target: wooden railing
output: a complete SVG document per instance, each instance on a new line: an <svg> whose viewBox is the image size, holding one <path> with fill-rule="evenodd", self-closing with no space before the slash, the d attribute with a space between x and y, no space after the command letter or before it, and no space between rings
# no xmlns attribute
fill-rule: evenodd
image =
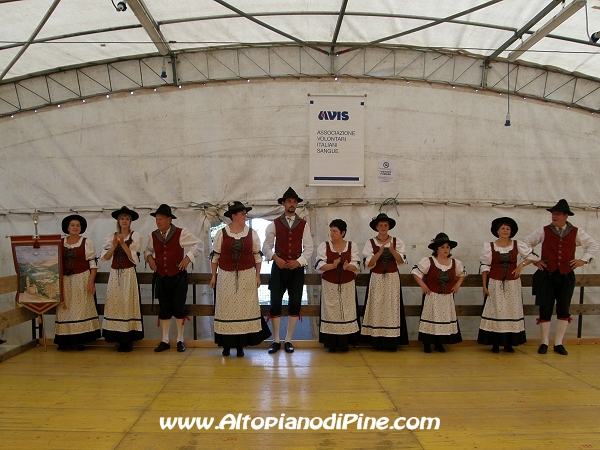
<svg viewBox="0 0 600 450"><path fill-rule="evenodd" d="M600 304L583 304L585 287L600 287L600 275L593 274L591 275L577 275L576 280L576 287L579 287L579 303L574 301L570 309L572 316L579 316L577 337L581 337L582 320L584 315L600 315ZM25 308L16 308L0 313L0 330L4 329L35 319L37 315L33 312ZM466 305L456 304L456 312L458 316L481 316L483 305ZM191 304L189 308L189 316L211 316L215 313L213 305L197 304ZM15 292L17 288L17 277L15 275L6 277L0 277L0 294ZM197 285L209 285L211 275L207 273L189 274L188 281L193 287L193 293ZM481 289L481 277L477 275L468 275L463 283L461 288L476 288ZM159 308L157 304L152 310L151 304L142 299L142 314L147 316L158 315ZM304 305L301 312L305 316L319 316L319 305ZM418 287L411 274L401 274L401 283L404 288ZM421 305L405 305L405 315L410 316L419 316L421 311ZM322 279L316 274L306 274L305 279L305 284L311 286L320 285ZM525 304L524 309L525 316L538 316L538 307L532 304ZM138 280L140 284L152 284L152 273L138 273ZM368 274L358 274L356 281L357 286L366 286L368 282ZM109 274L105 272L99 272L96 278L97 283L107 283ZM532 275L525 275L521 277L523 287L531 287ZM261 284L269 284L269 274L261 274ZM266 316L269 310L269 306L261 306L262 314ZM104 305L100 304L97 311L101 316L104 311ZM282 309L282 315L288 315L288 310L284 305ZM363 313L364 306L360 306L359 316ZM54 310L50 310L48 314L53 314Z"/></svg>

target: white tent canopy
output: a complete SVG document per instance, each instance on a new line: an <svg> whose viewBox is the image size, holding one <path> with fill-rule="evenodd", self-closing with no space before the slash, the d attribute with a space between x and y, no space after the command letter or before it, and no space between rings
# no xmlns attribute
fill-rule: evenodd
<svg viewBox="0 0 600 450"><path fill-rule="evenodd" d="M270 0L251 1L235 0L127 0L127 11L117 12L110 0L0 0L0 83L96 63L160 55L173 57L179 53L203 50L254 46L298 44L316 48L331 55L350 49L368 46L406 47L452 51L503 59L548 22L552 22L545 37L520 56L521 61L535 65L554 67L566 72L597 78L600 71L600 57L597 46L589 41L588 34L600 30L600 1L568 0L491 0L418 1L410 0L296 0L289 2Z"/></svg>

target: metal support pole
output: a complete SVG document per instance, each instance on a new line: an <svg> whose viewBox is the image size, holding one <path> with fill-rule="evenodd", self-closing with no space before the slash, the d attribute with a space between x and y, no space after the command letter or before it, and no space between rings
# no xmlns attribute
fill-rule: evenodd
<svg viewBox="0 0 600 450"><path fill-rule="evenodd" d="M193 327L193 332L194 340L197 340L197 316L194 316ZM195 282L192 286L193 286L193 304L196 305L197 303L196 286Z"/></svg>
<svg viewBox="0 0 600 450"><path fill-rule="evenodd" d="M581 338L582 336L582 322L583 316L580 310L580 313L578 317L578 325L577 338ZM583 306L584 300L584 286L581 286L580 289L579 304Z"/></svg>
<svg viewBox="0 0 600 450"><path fill-rule="evenodd" d="M44 352L47 352L47 347L45 331L44 323L44 319L43 312L38 318L40 325L40 331L41 337L43 341L44 348Z"/></svg>
<svg viewBox="0 0 600 450"><path fill-rule="evenodd" d="M173 80L173 84L177 86L179 84L179 80L177 66L177 59L175 55L171 55L172 74Z"/></svg>

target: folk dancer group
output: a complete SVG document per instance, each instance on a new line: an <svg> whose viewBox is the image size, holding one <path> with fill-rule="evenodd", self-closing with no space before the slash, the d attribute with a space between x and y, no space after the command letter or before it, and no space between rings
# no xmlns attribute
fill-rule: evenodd
<svg viewBox="0 0 600 450"><path fill-rule="evenodd" d="M131 224L140 217L137 212L124 206L111 214L116 221L116 232L109 233L105 239L100 258L104 261L112 261L107 289L102 328L102 335L108 343L118 343L118 352L132 352L134 342L144 338L141 304L136 268L139 263L143 239L138 232L132 230ZM84 217L76 214L63 218L62 229L67 236L63 239L63 273L64 301L57 309L55 328L55 342L60 350L66 350L70 347L85 351L85 344L100 338L100 328L96 306L94 281L97 270L97 261L93 243L82 235L88 226ZM169 339L170 318L174 316L177 321L177 351L184 352L183 323L188 312L185 306L187 294L187 267L203 250L203 243L184 228L178 228L171 224L172 219L176 219L168 205L162 204L152 215L156 218L157 230L151 233L144 255L150 267L155 273L157 295L161 309L159 315L163 328L163 337L155 351L160 352L170 348ZM188 253L184 255L184 247L190 247Z"/></svg>
<svg viewBox="0 0 600 450"><path fill-rule="evenodd" d="M273 262L269 284L271 304L268 320L272 321L273 341L268 350L271 355L281 349L280 335L282 300L286 290L289 297L289 315L283 348L286 353L294 353L292 337L300 315L305 269L314 250L309 224L295 213L301 199L291 187L277 200L285 211L268 226L262 250L256 231L246 225L247 213L252 209L237 201L230 203L225 214L232 222L216 234L211 255L211 287L215 289L214 342L222 347L224 357L235 347L237 357L244 356L244 347L258 344L271 336L258 301L262 257ZM483 285L484 303L478 338L480 344L492 346L492 352L498 353L502 346L507 353L514 353L514 346L526 342L520 276L524 266L535 263L534 291L540 310L538 321L542 337L538 353L545 354L548 349L551 316L556 303L557 324L553 350L560 355L568 355L562 341L571 318L569 308L575 285L574 270L590 261L598 250L598 243L582 229L574 226L566 219L573 214L566 200L562 199L550 209L552 223L537 229L523 240L514 240L519 225L510 217L500 217L492 221L491 233L497 239L484 243L480 261ZM360 267L358 244L346 239L347 225L341 218L329 223L330 239L318 245L315 268L322 276L319 340L331 352L345 352L360 341L368 343L378 350L396 351L398 346L409 343L398 267L406 263L405 244L389 233L397 223L382 212L368 224L378 234L366 241L362 252L365 266L370 272L363 321L359 322L355 279ZM60 351L71 347L80 350L102 335L106 341L118 343L119 352L131 352L134 342L144 337L139 290L135 269L138 263L142 246L142 237L130 227L140 214L124 206L112 213L117 230L106 237L99 259L111 262L102 329L96 311L94 280L98 265L93 243L83 235L88 225L84 217L74 214L63 218L63 281L65 300L56 310L55 341ZM203 243L185 228L180 228L171 223L176 217L168 205L162 204L154 213L157 229L149 234L144 256L153 272L153 294L159 301L162 338L154 352L170 349L169 328L174 316L177 328L177 352L185 351L183 328L187 315L187 268L203 250ZM444 233L438 233L429 245L432 255L419 260L411 272L423 295L418 337L426 353L447 351L443 345L462 342L454 300L466 275L463 264L450 253L459 244ZM584 247L581 259L574 258L577 245ZM540 243L542 251L538 257L533 250Z"/></svg>

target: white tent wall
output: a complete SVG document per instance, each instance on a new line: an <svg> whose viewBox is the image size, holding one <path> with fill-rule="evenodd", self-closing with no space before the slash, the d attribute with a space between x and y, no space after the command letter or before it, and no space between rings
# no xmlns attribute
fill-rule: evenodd
<svg viewBox="0 0 600 450"><path fill-rule="evenodd" d="M146 238L155 225L148 213L163 202L178 207L176 223L203 237L209 253L208 222L204 212L189 207L191 203L223 204L236 199L255 205L271 205L291 185L307 203L316 245L327 238L329 220L338 217L348 221L348 237L362 247L372 233L367 224L386 198L395 197L399 205L383 206L381 210L399 219L394 233L406 242L410 266L428 254L427 243L442 229L460 243L453 254L465 264L469 273L477 273L482 242L492 239L488 224L497 216L510 215L519 223L521 238L550 221L544 206L551 206L560 198L567 198L576 213L572 221L600 240L600 224L596 211L600 162L596 159L598 118L590 113L521 98L511 98L512 127L504 127L507 96L465 88L417 82L352 80L283 79L212 83L123 93L55 106L0 119L1 213L0 230L4 235L33 234L31 217L14 213L38 210L55 213L40 215L40 234L58 233L60 222L69 209L81 211L88 221L88 235L100 251L104 237L115 228L109 211L122 205L138 208L142 217L133 226ZM308 94L365 95L365 188L308 187ZM9 239L0 242L0 276L14 273ZM384 159L393 162L395 183L379 183L377 177L378 162ZM465 288L457 295L457 303L481 303L481 290ZM459 318L465 339L476 338L478 318ZM600 335L598 316L588 316L584 322L583 336ZM199 320L200 338L211 339L211 319ZM420 303L419 289L404 288L406 304ZM153 316L145 321L147 338L160 337ZM30 328L25 324L12 332L25 341L30 338ZM586 288L585 303L599 303L596 289ZM211 303L213 294L198 288L198 303ZM201 256L194 271L208 272L208 260ZM533 318L526 319L530 337L538 337ZM4 296L0 309L13 308L14 297ZM578 273L598 273L593 265L578 269ZM417 329L415 318L408 321L412 339ZM534 303L528 289L524 288L525 303ZM142 296L149 302L149 289L144 289ZM572 324L567 334L573 336L577 328ZM509 207L491 206L504 201Z"/></svg>

